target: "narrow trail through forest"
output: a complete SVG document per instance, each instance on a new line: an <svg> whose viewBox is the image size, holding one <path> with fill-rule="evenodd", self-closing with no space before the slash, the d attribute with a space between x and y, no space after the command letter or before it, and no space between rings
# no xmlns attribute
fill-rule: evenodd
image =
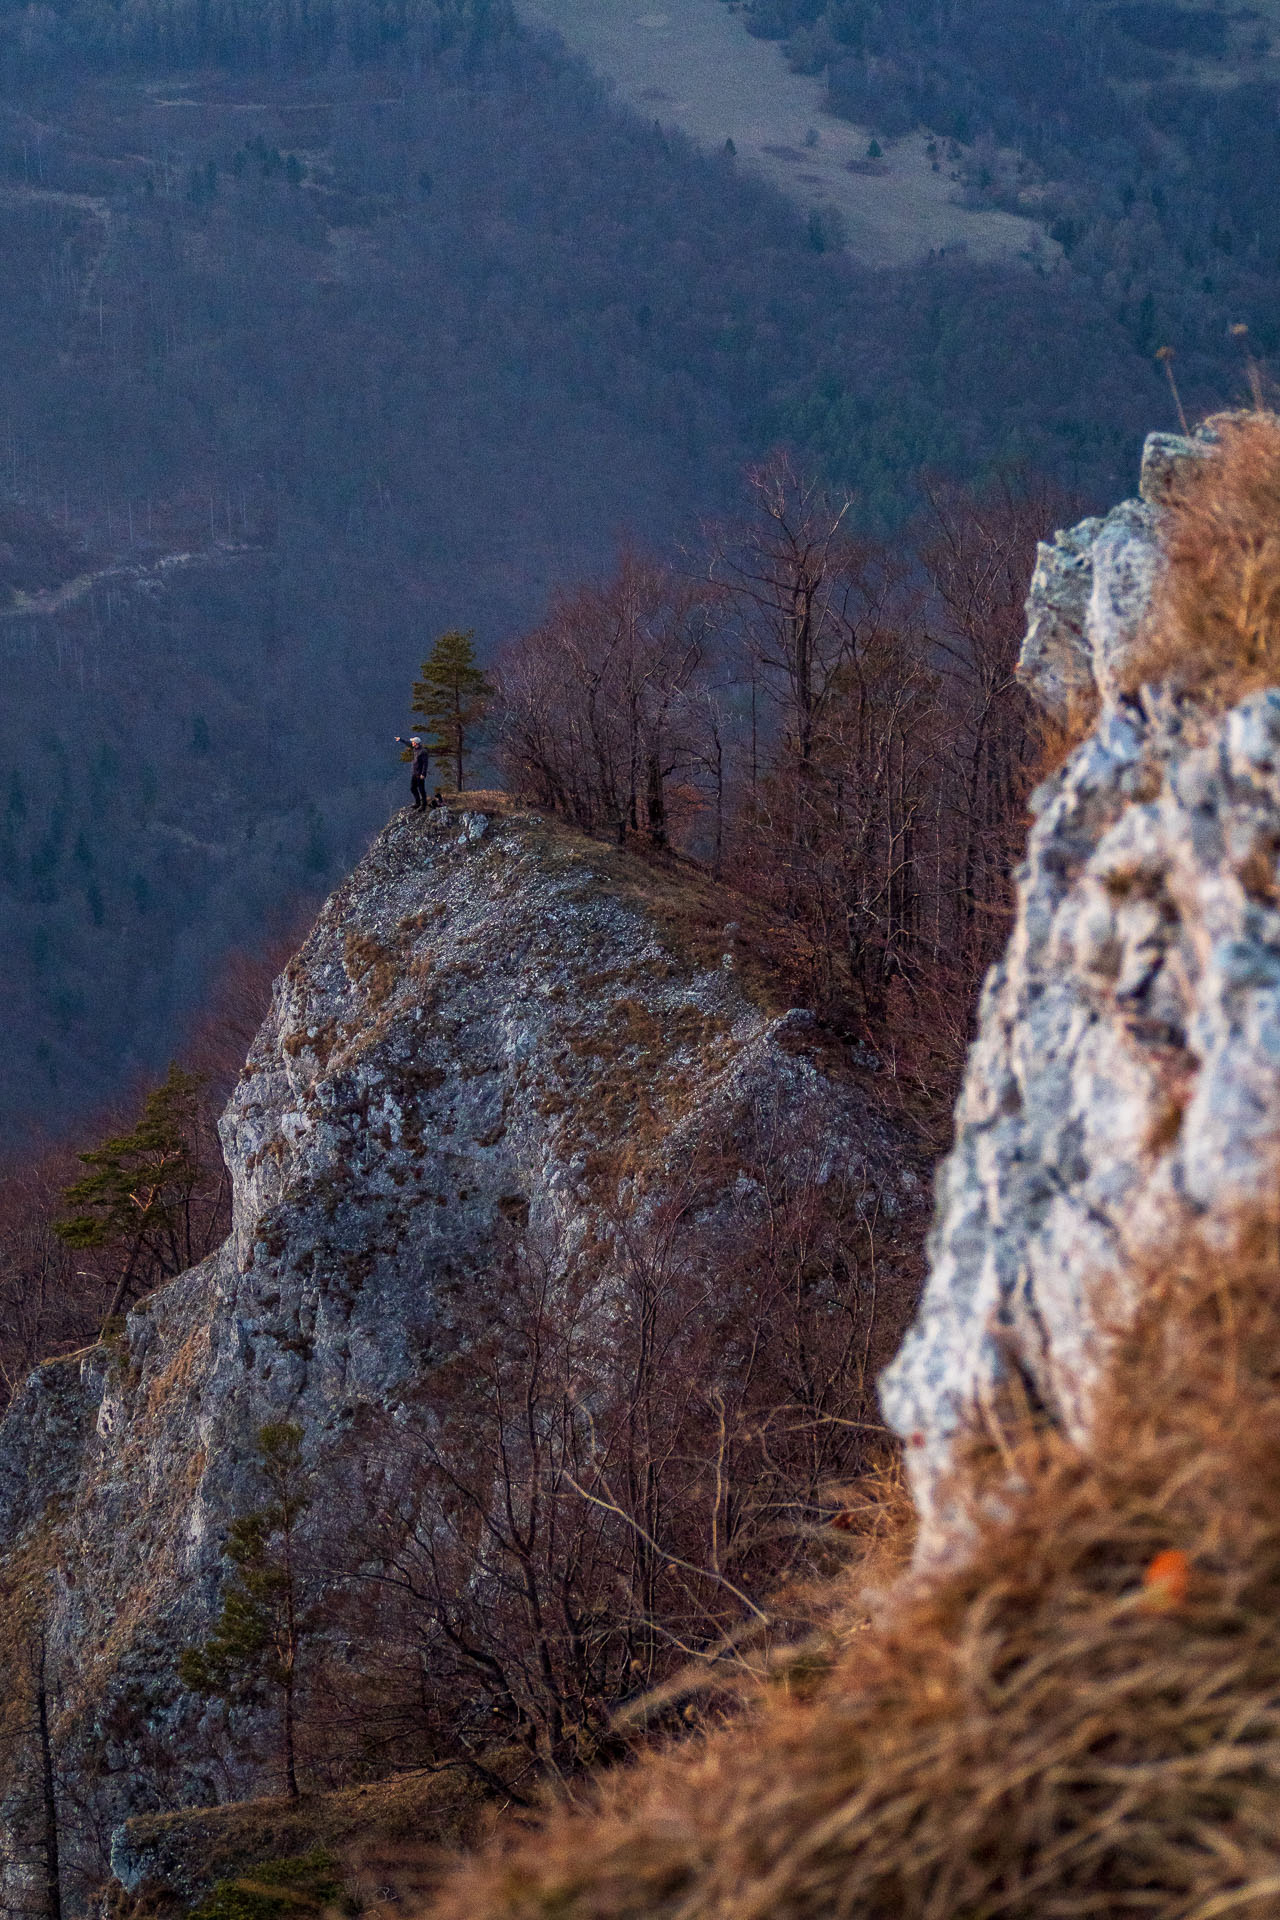
<svg viewBox="0 0 1280 1920"><path fill-rule="evenodd" d="M618 98L642 114L681 129L714 150L732 140L741 164L752 166L804 207L835 206L846 221L848 250L863 264L882 267L907 266L934 253L963 253L976 262L1019 257L1050 259L1057 250L1032 221L1003 212L966 209L954 203L957 186L942 146L935 162L925 132L883 144L883 158L868 159L871 133L829 113L822 79L790 71L778 45L753 38L722 0L667 0L651 11L644 0L516 0L527 22L552 29L615 85Z"/></svg>
<svg viewBox="0 0 1280 1920"><path fill-rule="evenodd" d="M219 542L205 551L185 551L164 555L153 563L117 563L75 576L54 587L30 592L17 591L11 603L0 607L0 619L26 619L54 615L81 600L100 585L121 584L144 589L162 581L175 570L200 566L214 566L262 550L252 545Z"/></svg>

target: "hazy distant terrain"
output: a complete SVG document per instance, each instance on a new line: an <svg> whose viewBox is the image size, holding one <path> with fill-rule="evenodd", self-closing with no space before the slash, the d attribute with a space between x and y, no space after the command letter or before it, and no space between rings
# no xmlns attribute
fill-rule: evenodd
<svg viewBox="0 0 1280 1920"><path fill-rule="evenodd" d="M399 794L401 772L390 736L407 724L408 685L434 634L450 623L474 625L485 647L537 610L554 579L602 564L623 532L658 540L726 493L746 452L732 397L695 365L697 318L677 369L602 338L586 256L607 284L619 236L591 232L609 203L579 166L566 171L560 126L580 90L559 97L535 76L419 83L387 100L386 76L310 86L277 76L171 77L159 88L116 76L47 91L0 119L0 234L11 269L0 304L0 486L0 649L7 675L0 721L0 971L10 1028L4 1114L76 1108L138 1070L153 1070L227 941L254 942L346 867ZM666 279L662 238L631 271ZM559 230L525 232L530 198ZM688 222L708 224L706 207L687 188Z"/></svg>
<svg viewBox="0 0 1280 1920"><path fill-rule="evenodd" d="M1031 216L1146 357L1167 346L1177 354L1183 396L1193 410L1246 392L1246 359L1267 363L1280 351L1280 207L1273 190L1280 164L1280 8L1195 5L1194 0L1023 0L1018 4L876 6L869 0L713 0L748 34L774 46L791 70L820 87L829 109L885 143L929 129L940 170L957 173L968 207Z"/></svg>
<svg viewBox="0 0 1280 1920"><path fill-rule="evenodd" d="M117 9L88 0L39 16L0 0L0 659L0 973L9 1039L0 1068L0 1138L67 1121L166 1058L229 945L259 941L344 871L401 791L394 747L416 665L444 626L474 627L483 653L540 613L552 584L606 567L621 537L662 548L735 501L743 464L780 442L857 495L860 520L883 530L911 516L922 470L975 480L1013 462L1101 500L1125 484L1143 430L1172 410L1158 371L1089 277L1032 260L984 260L975 249L875 268L849 256L833 231L722 144L776 146L775 178L825 170L857 135L810 107L816 85L709 0L683 0L708 34L689 98L719 134L717 98L738 101L733 133L694 144L661 101L612 104L590 68L481 0L296 13L281 5ZM961 185L929 167L928 218L1024 234L1023 218L950 206ZM898 213L865 241L885 261L910 255L928 227ZM855 194L903 196L906 139L884 175L839 173ZM778 122L747 113L749 72L791 106ZM651 33L670 77L672 45Z"/></svg>
<svg viewBox="0 0 1280 1920"><path fill-rule="evenodd" d="M976 210L960 206L950 163L934 168L927 150L928 135L916 132L890 144L881 164L866 164L871 133L833 115L820 80L788 69L777 47L744 34L741 21L718 0L661 0L646 11L646 0L517 0L522 18L553 28L616 84L618 99L665 124L677 126L715 150L731 139L740 160L808 208L836 207L846 223L848 247L857 259L873 266L901 266L946 249L963 249L974 262L1053 256L1056 249L1030 220L998 209Z"/></svg>

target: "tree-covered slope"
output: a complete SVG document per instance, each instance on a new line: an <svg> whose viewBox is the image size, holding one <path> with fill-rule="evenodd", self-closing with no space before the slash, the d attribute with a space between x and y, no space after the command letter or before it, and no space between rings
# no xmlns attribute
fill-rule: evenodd
<svg viewBox="0 0 1280 1920"><path fill-rule="evenodd" d="M0 725L0 970L10 1006L10 1043L0 1075L0 1132L72 1114L163 1058L222 951L271 927L350 859L398 790L394 748L414 670L438 630L474 625L483 650L538 613L552 582L601 568L621 534L660 543L731 500L742 463L782 439L858 490L869 522L901 519L923 466L971 475L1019 458L1091 493L1106 493L1164 396L1155 373L1082 281L945 264L875 277L820 249L792 208L719 156L611 109L592 76L491 6L380 8L354 0L345 9L0 7L0 248L0 644L9 667Z"/></svg>
<svg viewBox="0 0 1280 1920"><path fill-rule="evenodd" d="M892 137L922 124L940 137L937 165L953 169L974 202L1035 214L1064 249L1067 260L1147 357L1166 344L1178 352L1187 401L1212 403L1239 373L1242 344L1266 360L1280 350L1280 209L1273 188L1280 157L1280 24L1274 8L1182 5L1170 0L959 0L897 0L742 0L730 0L752 33L782 41L792 66L826 77L832 109Z"/></svg>
<svg viewBox="0 0 1280 1920"><path fill-rule="evenodd" d="M161 67L238 66L278 72L342 61L360 64L394 58L420 68L448 52L478 57L513 30L511 0L175 0L60 0L35 10L20 0L5 0L0 7L0 41L14 70L23 74L55 68L71 59L115 66L147 64Z"/></svg>

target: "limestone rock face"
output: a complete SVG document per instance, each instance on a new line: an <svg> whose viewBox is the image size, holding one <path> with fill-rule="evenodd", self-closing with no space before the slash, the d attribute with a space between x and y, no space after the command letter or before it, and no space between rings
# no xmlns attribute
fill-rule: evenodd
<svg viewBox="0 0 1280 1920"><path fill-rule="evenodd" d="M1140 625L1159 562L1161 500L1176 462L1201 457L1204 445L1161 436L1148 447L1143 502L1132 502L1043 548L1031 595L1022 675L1051 710L1062 711L1063 689L1090 673L1097 726L1037 794L1009 948L987 981L958 1111L956 1143L940 1174L928 1285L916 1324L880 1389L889 1418L906 1440L914 1485L926 1518L924 1554L945 1550L949 1525L944 1483L960 1423L994 1413L1009 1382L1077 1435L1087 1428L1090 1394L1108 1332L1132 1306L1133 1276L1193 1247L1225 1246L1250 1221L1274 1219L1280 1206L1280 690L1256 693L1219 718L1198 713L1152 687L1122 699L1116 675Z"/></svg>
<svg viewBox="0 0 1280 1920"><path fill-rule="evenodd" d="M227 1523L248 1505L255 1435L264 1420L295 1419L329 1485L358 1485L362 1421L370 1408L398 1424L408 1447L430 1401L431 1368L457 1350L457 1301L502 1248L535 1235L541 1258L564 1263L601 1224L601 1200L628 1180L657 1196L683 1176L694 1150L768 1114L784 1159L791 1139L826 1140L833 1170L858 1166L876 1209L893 1208L909 1184L902 1146L848 1077L835 1081L815 1057L807 1016L772 1006L743 980L731 931L695 951L678 921L691 880L663 880L635 861L494 800L468 810L397 816L325 909L282 979L221 1126L234 1188L234 1230L222 1251L133 1310L122 1339L39 1369L0 1427L0 1585L26 1608L22 1634L0 1640L16 1661L39 1632L58 1682L54 1734L63 1776L88 1810L82 1830L106 1840L121 1819L155 1808L238 1798L271 1786L191 1737L205 1708L175 1680L178 1650L206 1632L217 1604ZM31 1787L31 1752L13 1747L0 1789L9 1818L8 1899L31 1906L32 1851L19 1840Z"/></svg>

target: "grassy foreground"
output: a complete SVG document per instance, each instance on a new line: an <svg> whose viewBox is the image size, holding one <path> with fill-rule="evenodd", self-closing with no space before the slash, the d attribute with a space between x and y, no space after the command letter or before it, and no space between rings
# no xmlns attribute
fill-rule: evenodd
<svg viewBox="0 0 1280 1920"><path fill-rule="evenodd" d="M1160 1915L1162 1920L1259 1920L1280 1910L1280 1260L1227 1271L1175 1275L1154 1290L1141 1325L1119 1343L1090 1455L1011 1416L1008 1431L974 1446L974 1488L1010 1471L1019 1491L1000 1514L974 1494L972 1550L962 1565L900 1588L869 1629L864 1585L851 1576L835 1608L834 1659L818 1686L774 1683L749 1720L604 1780L588 1810L564 1810L464 1867L428 1911L436 1920L968 1920Z"/></svg>

